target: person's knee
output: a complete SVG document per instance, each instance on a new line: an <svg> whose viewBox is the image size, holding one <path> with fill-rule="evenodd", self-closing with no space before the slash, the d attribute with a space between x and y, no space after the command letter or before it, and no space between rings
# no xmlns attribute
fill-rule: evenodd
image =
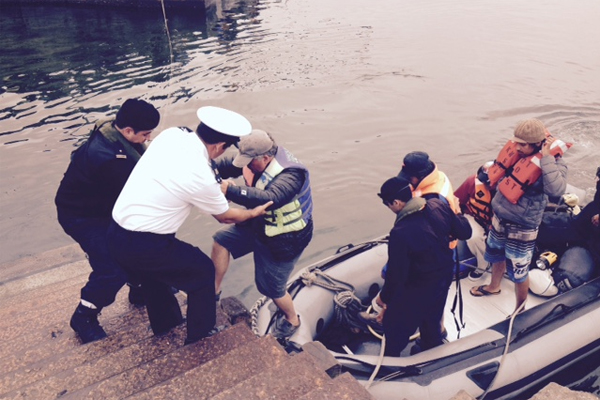
<svg viewBox="0 0 600 400"><path fill-rule="evenodd" d="M530 261L530 257L523 257L518 259L512 258L507 259L507 268L509 275L515 283L522 283L527 280L528 276Z"/></svg>

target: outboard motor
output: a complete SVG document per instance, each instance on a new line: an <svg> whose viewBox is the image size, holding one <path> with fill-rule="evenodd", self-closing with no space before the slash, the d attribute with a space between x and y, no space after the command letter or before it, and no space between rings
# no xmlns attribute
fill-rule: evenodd
<svg viewBox="0 0 600 400"><path fill-rule="evenodd" d="M592 255L589 250L583 247L571 247L564 252L553 272L553 278L558 290L562 293L579 286L593 278L597 273Z"/></svg>

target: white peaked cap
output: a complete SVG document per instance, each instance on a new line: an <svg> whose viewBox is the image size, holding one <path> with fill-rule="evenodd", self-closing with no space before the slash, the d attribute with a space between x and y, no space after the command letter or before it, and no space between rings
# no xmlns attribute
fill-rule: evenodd
<svg viewBox="0 0 600 400"><path fill-rule="evenodd" d="M222 108L211 106L206 106L198 109L197 111L197 115L201 123L218 132L229 136L240 137L248 135L251 133L252 129L251 123L243 116L233 111Z"/></svg>

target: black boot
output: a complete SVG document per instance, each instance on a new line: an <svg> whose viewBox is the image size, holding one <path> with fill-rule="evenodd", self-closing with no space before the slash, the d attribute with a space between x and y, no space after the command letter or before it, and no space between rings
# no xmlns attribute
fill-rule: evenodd
<svg viewBox="0 0 600 400"><path fill-rule="evenodd" d="M107 335L99 323L97 319L101 309L94 309L87 307L80 303L71 318L70 323L71 328L77 333L84 344L105 338Z"/></svg>
<svg viewBox="0 0 600 400"><path fill-rule="evenodd" d="M129 293L128 298L130 303L135 306L142 307L140 306L145 306L145 301L144 296L141 285L137 284L128 283L129 289Z"/></svg>

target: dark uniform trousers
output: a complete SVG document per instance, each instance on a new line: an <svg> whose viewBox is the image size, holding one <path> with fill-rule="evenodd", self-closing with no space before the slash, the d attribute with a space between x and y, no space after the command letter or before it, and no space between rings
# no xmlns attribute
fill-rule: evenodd
<svg viewBox="0 0 600 400"><path fill-rule="evenodd" d="M214 266L210 258L199 249L176 238L174 234L161 235L148 232L135 232L124 229L113 221L108 230L108 243L111 254L123 268L141 283L151 327L155 334L162 334L182 322L181 310L176 298L172 292L171 286L187 293L187 336L190 341L206 336L216 323L216 309L214 283L215 279Z"/></svg>
<svg viewBox="0 0 600 400"><path fill-rule="evenodd" d="M107 230L112 220L105 218L81 218L62 215L59 211L58 220L64 231L76 241L87 255L92 271L86 284L81 290L81 299L92 303L100 309L113 303L118 292L128 280L127 274L109 254L107 240Z"/></svg>
<svg viewBox="0 0 600 400"><path fill-rule="evenodd" d="M443 344L443 337L439 327L443 315L446 299L451 281L451 276L415 283L407 283L387 305L387 309L384 315L383 323L386 339L385 356L400 356L401 351L405 348L409 341L410 336L419 328L422 350L426 350Z"/></svg>

